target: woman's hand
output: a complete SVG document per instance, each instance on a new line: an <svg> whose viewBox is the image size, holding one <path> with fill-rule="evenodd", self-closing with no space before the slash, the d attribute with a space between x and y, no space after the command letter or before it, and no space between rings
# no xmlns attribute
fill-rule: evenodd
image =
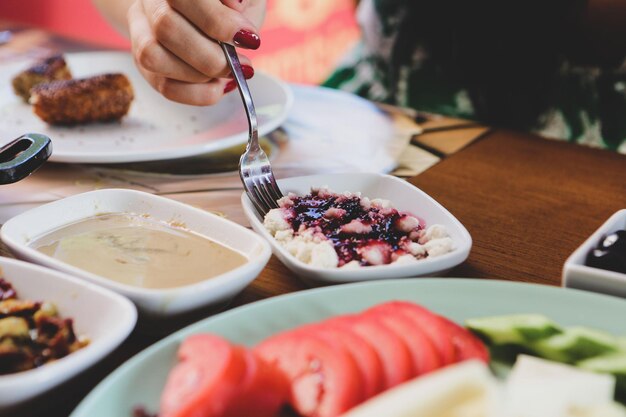
<svg viewBox="0 0 626 417"><path fill-rule="evenodd" d="M224 95L235 88L234 80L230 79L230 70L218 41L233 44L241 48L256 49L261 45L257 30L263 19L266 0L135 0L128 10L127 18L134 59L139 70L149 83L166 98L182 103L196 105L209 105L217 103ZM251 78L255 73L247 57L239 55L246 78Z"/></svg>

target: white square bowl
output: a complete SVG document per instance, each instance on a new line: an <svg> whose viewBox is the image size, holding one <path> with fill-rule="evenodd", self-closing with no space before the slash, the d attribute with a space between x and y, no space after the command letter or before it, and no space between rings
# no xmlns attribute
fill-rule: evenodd
<svg viewBox="0 0 626 417"><path fill-rule="evenodd" d="M13 218L4 224L0 232L1 239L18 257L74 275L108 288L128 297L137 305L142 318L159 319L180 314L225 301L233 297L259 275L271 256L271 250L267 242L255 233L244 227L214 214L169 199L138 191L118 189L106 189L76 195L32 209ZM173 224L184 224L185 228L239 252L249 260L245 264L225 273L194 284L166 289L146 289L117 282L80 269L44 254L29 246L33 240L65 225L100 214L121 212L147 215L151 218ZM212 265L208 261L207 270Z"/></svg>
<svg viewBox="0 0 626 417"><path fill-rule="evenodd" d="M464 226L446 209L424 192L407 182L392 176L372 173L348 173L344 174L313 175L277 180L283 194L291 192L301 195L309 193L312 187L328 186L330 190L340 193L347 191L360 192L363 197L388 199L396 209L410 213L424 220L427 225L440 224L446 227L454 243L454 249L449 253L437 257L427 258L411 264L371 266L356 269L322 268L308 265L289 254L273 237L263 225L263 220L254 208L246 194L242 193L242 203L244 211L254 230L264 237L272 246L274 254L291 270L301 277L317 281L336 283L383 279L440 275L467 259L472 245L471 236Z"/></svg>
<svg viewBox="0 0 626 417"><path fill-rule="evenodd" d="M579 247L573 253L565 262L563 270L563 286L602 293L626 298L626 274L613 271L610 271L585 265L586 258L588 253L597 246L603 236L610 234L619 230L626 230L626 208L616 212Z"/></svg>
<svg viewBox="0 0 626 417"><path fill-rule="evenodd" d="M137 315L134 305L127 299L113 292L95 285L59 272L17 260L0 257L0 275L13 285L20 299L38 301L48 301L55 304L61 317L73 319L76 334L88 338L90 342L87 346L60 359L35 369L12 374L0 375L0 413L37 396L67 380L96 363L113 350L128 336L135 326Z"/></svg>

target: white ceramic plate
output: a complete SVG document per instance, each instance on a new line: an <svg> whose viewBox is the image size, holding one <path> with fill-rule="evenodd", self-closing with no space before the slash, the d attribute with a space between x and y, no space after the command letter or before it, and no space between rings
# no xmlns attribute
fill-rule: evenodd
<svg viewBox="0 0 626 417"><path fill-rule="evenodd" d="M16 290L19 298L37 301L50 301L56 305L62 318L73 318L76 333L89 339L90 343L85 347L63 358L35 369L14 374L0 376L0 411L4 410L34 397L65 381L94 364L116 348L130 333L135 325L137 317L136 309L130 301L108 290L56 271L12 259L0 257L1 276L11 283Z"/></svg>
<svg viewBox="0 0 626 417"><path fill-rule="evenodd" d="M237 294L259 274L271 256L271 249L264 239L248 229L222 217L169 199L137 191L116 189L109 189L83 193L35 208L13 218L3 225L0 234L2 240L18 257L78 276L129 297L146 317L162 318L225 301ZM126 212L148 215L155 220L185 225L187 229L207 237L240 253L248 259L247 263L228 272L195 284L167 289L145 289L116 282L61 262L30 247L29 243L40 236L65 225L99 214ZM207 263L207 269L211 267L210 259Z"/></svg>
<svg viewBox="0 0 626 417"><path fill-rule="evenodd" d="M148 161L181 158L218 151L247 141L248 127L241 100L237 92L228 95L216 105L207 107L188 106L168 101L151 88L136 69L129 54L120 52L90 52L86 53L65 54L66 59L75 79L107 72L121 72L128 76L134 88L135 98L129 113L120 123L109 123L70 127L59 127L49 126L32 113L32 109L13 93L11 86L11 77L29 65L23 64L0 67L0 137L8 140L19 136L27 131L45 134L53 140L54 149L50 161L77 163L116 163ZM293 102L292 93L286 85L273 77L258 73L249 81L259 120L259 134L267 134L282 124Z"/></svg>
<svg viewBox="0 0 626 417"><path fill-rule="evenodd" d="M276 172L281 172L281 178L322 173L345 172L389 172L396 168L402 155L408 151L410 135L419 133L420 129L417 125L412 125L401 118L387 114L373 103L353 94L338 90L314 86L292 85L295 102L283 127L289 139L287 146L281 146L280 152L274 163ZM414 162L419 166L434 162L438 159L434 156Z"/></svg>
<svg viewBox="0 0 626 417"><path fill-rule="evenodd" d="M620 230L626 230L626 209L622 209L615 213L578 248L573 253L565 262L563 270L563 286L608 294L626 298L626 274L587 266L585 264L587 254L600 243L601 237Z"/></svg>
<svg viewBox="0 0 626 417"><path fill-rule="evenodd" d="M378 266L370 266L358 269L324 268L315 267L305 264L288 253L271 235L263 225L263 220L255 210L246 193L242 194L242 203L244 211L254 230L270 242L275 255L291 270L302 277L319 281L339 283L366 280L440 275L462 262L468 257L472 242L471 237L466 229L450 212L421 190L405 181L389 175L366 173L350 173L344 174L316 175L290 178L277 181L284 195L291 191L299 195L309 194L311 187L327 186L333 191L341 193L345 191L361 192L364 197L388 199L394 207L401 211L409 212L425 221L426 225L441 224L446 227L454 243L454 251L434 258L427 258L415 263L398 265L394 264Z"/></svg>

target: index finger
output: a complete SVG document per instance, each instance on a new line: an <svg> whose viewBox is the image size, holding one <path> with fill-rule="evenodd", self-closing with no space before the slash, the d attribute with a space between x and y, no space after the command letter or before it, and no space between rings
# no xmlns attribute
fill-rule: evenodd
<svg viewBox="0 0 626 417"><path fill-rule="evenodd" d="M239 12L225 5L219 0L168 0L169 5L183 15L210 38L248 49L257 49L260 45L260 38L257 33L257 29L252 22Z"/></svg>

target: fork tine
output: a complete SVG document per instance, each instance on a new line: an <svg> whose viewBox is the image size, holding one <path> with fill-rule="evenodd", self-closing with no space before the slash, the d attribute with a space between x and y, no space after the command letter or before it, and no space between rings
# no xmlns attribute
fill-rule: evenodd
<svg viewBox="0 0 626 417"><path fill-rule="evenodd" d="M267 212L265 208L261 206L256 195L250 190L246 188L246 193L248 197L257 211L261 216L262 217L264 217Z"/></svg>
<svg viewBox="0 0 626 417"><path fill-rule="evenodd" d="M269 210L270 204L268 204L266 197L260 190L259 177L255 176L250 176L247 180L248 188L254 195L257 200L258 204L263 207L266 211Z"/></svg>
<svg viewBox="0 0 626 417"><path fill-rule="evenodd" d="M261 176L254 179L255 187L257 191L264 203L269 209L277 207L277 204L272 198L267 191L267 187L266 187L262 176Z"/></svg>
<svg viewBox="0 0 626 417"><path fill-rule="evenodd" d="M265 179L265 183L266 191L271 198L277 208L278 205L278 200L279 200L283 197L281 192L280 191L277 187L276 183L271 175L267 175Z"/></svg>
<svg viewBox="0 0 626 417"><path fill-rule="evenodd" d="M271 194L269 184L263 180L262 185L262 191L269 201L273 202L272 203L271 207L273 208L277 208L279 207L277 202Z"/></svg>
<svg viewBox="0 0 626 417"><path fill-rule="evenodd" d="M268 185L268 190L270 194L274 201L278 201L279 199L283 197L283 195L275 180L275 178L271 170L270 171L266 176L266 181Z"/></svg>
<svg viewBox="0 0 626 417"><path fill-rule="evenodd" d="M255 200L261 214L263 216L271 209L264 200L264 199L257 188L253 187L250 191L250 195L252 195Z"/></svg>
<svg viewBox="0 0 626 417"><path fill-rule="evenodd" d="M275 188L277 187L275 182L270 182L269 185L268 189L273 198L273 202L274 200L278 206L278 200L279 200L284 197L283 196L279 189Z"/></svg>
<svg viewBox="0 0 626 417"><path fill-rule="evenodd" d="M240 176L246 193L258 212L263 216L269 210L260 196L257 191L254 183L253 178L249 169L242 169L240 172Z"/></svg>

